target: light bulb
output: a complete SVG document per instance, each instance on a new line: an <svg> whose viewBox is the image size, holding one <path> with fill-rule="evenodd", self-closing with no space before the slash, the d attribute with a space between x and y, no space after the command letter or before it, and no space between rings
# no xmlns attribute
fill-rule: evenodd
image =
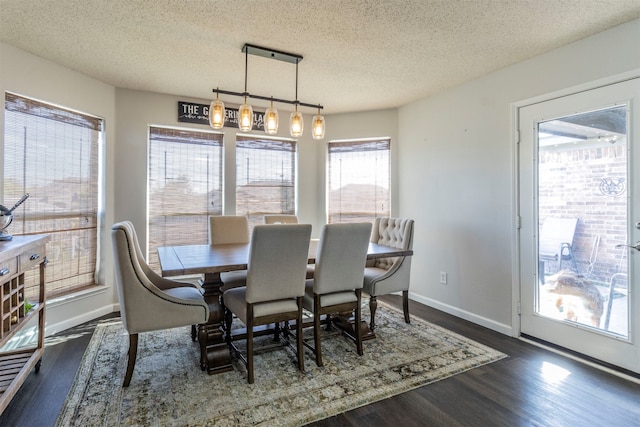
<svg viewBox="0 0 640 427"><path fill-rule="evenodd" d="M297 111L297 104L296 107L295 112L291 113L290 122L290 135L293 137L297 137L302 136L304 124L303 121L302 113Z"/></svg>
<svg viewBox="0 0 640 427"><path fill-rule="evenodd" d="M238 112L239 117L238 122L239 120L239 129L244 132L251 131L253 126L253 111L251 106L247 104L245 96L245 102L240 108Z"/></svg>
<svg viewBox="0 0 640 427"><path fill-rule="evenodd" d="M224 103L216 98L216 101L211 102L209 110L209 123L212 128L216 129L220 129L224 126L225 116L225 110Z"/></svg>
<svg viewBox="0 0 640 427"><path fill-rule="evenodd" d="M316 114L312 120L312 136L314 140L319 140L324 138L325 132L325 122L324 117L319 114L319 111L317 116Z"/></svg>
<svg viewBox="0 0 640 427"><path fill-rule="evenodd" d="M264 116L264 129L266 133L272 135L277 133L278 129L279 118L278 111L273 108L273 100L271 100L271 106L266 109Z"/></svg>

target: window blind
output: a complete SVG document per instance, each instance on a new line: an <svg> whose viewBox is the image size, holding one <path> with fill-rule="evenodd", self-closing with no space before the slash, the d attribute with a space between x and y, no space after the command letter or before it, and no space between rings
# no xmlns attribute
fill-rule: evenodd
<svg viewBox="0 0 640 427"><path fill-rule="evenodd" d="M157 253L157 247L164 246L194 244L206 244L208 240L208 215L221 215L223 198L222 185L223 179L222 175L223 135L218 133L159 127L149 127L148 193L148 262L156 272L160 269Z"/></svg>
<svg viewBox="0 0 640 427"><path fill-rule="evenodd" d="M100 146L102 138L102 119L7 92L5 96L5 124L4 147L3 204L9 208L28 192L30 196L14 213L14 220L8 231L13 235L47 234L51 237L47 247L46 295L52 297L94 285L97 251L97 215L98 209ZM36 298L37 292L36 285L26 291L26 299ZM30 278L27 283L38 283Z"/></svg>
<svg viewBox="0 0 640 427"><path fill-rule="evenodd" d="M328 202L328 223L353 222L372 222L376 216L389 216L390 212L390 139L385 138L380 139L360 140L333 142L328 142L328 178L327 182Z"/></svg>
<svg viewBox="0 0 640 427"><path fill-rule="evenodd" d="M248 216L250 227L264 223L264 214L295 214L295 200L296 142L292 140L281 140L237 135L236 140L236 214Z"/></svg>

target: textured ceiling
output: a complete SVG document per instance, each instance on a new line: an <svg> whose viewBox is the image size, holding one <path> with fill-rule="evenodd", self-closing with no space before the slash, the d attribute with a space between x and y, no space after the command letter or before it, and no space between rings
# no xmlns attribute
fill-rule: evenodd
<svg viewBox="0 0 640 427"><path fill-rule="evenodd" d="M397 107L585 37L640 17L640 0L330 0L316 1L282 0L260 1L172 0L0 0L0 41L86 74L114 86L211 100L213 88L243 92L245 57L241 47L248 43L302 55L304 59L299 64L299 99L303 102L325 105L324 114ZM255 94L288 99L295 99L295 64L249 55L248 64L248 91ZM224 97L225 102L238 103L240 98Z"/></svg>

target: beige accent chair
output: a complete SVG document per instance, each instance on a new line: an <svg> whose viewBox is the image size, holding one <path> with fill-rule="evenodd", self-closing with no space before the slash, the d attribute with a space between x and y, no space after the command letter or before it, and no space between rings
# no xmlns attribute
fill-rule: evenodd
<svg viewBox="0 0 640 427"><path fill-rule="evenodd" d="M303 304L304 308L313 313L314 321L314 348L309 347L315 352L317 366L323 366L321 350L321 315L327 315L327 324L331 324L330 314L355 313L355 334L354 338L358 355L363 355L361 324L361 295L368 245L372 227L370 223L347 223L343 224L328 224L323 227L317 251L315 277L306 281L305 294Z"/></svg>
<svg viewBox="0 0 640 427"><path fill-rule="evenodd" d="M268 225L277 224L298 224L298 219L296 215L274 214L270 215L264 215L264 224L270 224Z"/></svg>
<svg viewBox="0 0 640 427"><path fill-rule="evenodd" d="M244 244L249 243L249 227L248 218L244 216L221 215L219 216L209 216L209 245L235 244ZM220 279L224 284L221 289L224 291L233 287L244 286L246 283L247 270L238 270L240 271L225 272L220 274Z"/></svg>
<svg viewBox="0 0 640 427"><path fill-rule="evenodd" d="M123 386L129 386L136 362L138 339L139 333L207 323L209 315L209 308L200 291L192 284L176 282L161 277L154 273L143 258L133 225L128 221L113 224L111 233L112 237L116 283L123 326L129 335L128 363Z"/></svg>
<svg viewBox="0 0 640 427"><path fill-rule="evenodd" d="M370 297L369 303L371 319L369 327L373 333L375 326L375 314L377 307L377 296L402 291L404 318L406 323L410 323L408 304L408 291L410 284L411 256L397 257L368 260L364 275L364 284L363 289ZM382 245L409 250L412 249L414 221L410 219L383 217L377 217L374 222L370 241Z"/></svg>
<svg viewBox="0 0 640 427"><path fill-rule="evenodd" d="M253 326L296 320L297 356L299 370L304 372L304 347L302 339L302 303L305 290L305 272L311 234L311 224L287 224L285 225L259 225L254 227L249 255L246 286L226 290L223 295L223 302L225 307L226 335L229 345L240 357L247 367L248 383L254 383L253 340ZM231 327L233 314L246 325L246 358L234 344Z"/></svg>

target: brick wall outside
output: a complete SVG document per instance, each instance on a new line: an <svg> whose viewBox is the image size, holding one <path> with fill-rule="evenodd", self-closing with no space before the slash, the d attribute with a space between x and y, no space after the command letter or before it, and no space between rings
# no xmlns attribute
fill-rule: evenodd
<svg viewBox="0 0 640 427"><path fill-rule="evenodd" d="M541 148L539 155L539 211L540 227L548 216L579 219L573 243L573 251L577 264L578 272L595 281L608 282L612 274L619 272L627 272L627 262L628 250L624 248L615 248L617 244L625 243L627 231L627 150L623 142L612 145L608 144L589 148L572 149L573 145L567 144L557 147ZM597 254L592 255L597 236L600 238ZM546 272L557 270L557 266L549 265ZM563 261L563 268L571 266L571 261ZM591 270L590 261L595 255L596 259Z"/></svg>

